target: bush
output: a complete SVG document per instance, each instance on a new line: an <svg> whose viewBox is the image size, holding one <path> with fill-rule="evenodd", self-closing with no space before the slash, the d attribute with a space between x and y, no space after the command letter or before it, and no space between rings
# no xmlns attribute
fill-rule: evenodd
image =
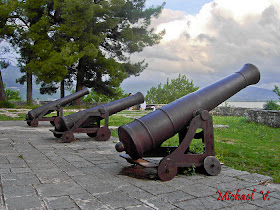
<svg viewBox="0 0 280 210"><path fill-rule="evenodd" d="M12 103L8 101L0 101L0 108L15 108L15 104Z"/></svg>
<svg viewBox="0 0 280 210"><path fill-rule="evenodd" d="M8 100L11 101L21 101L22 99L20 95L20 91L18 90L13 90L9 88L6 88L5 92Z"/></svg>
<svg viewBox="0 0 280 210"><path fill-rule="evenodd" d="M169 78L168 78L166 83L163 85L160 83L157 87L153 87L148 90L147 94L145 98L146 98L147 103L167 104L171 102L197 90L198 90L199 87L195 86L192 80L188 80L185 75L181 75L179 74L178 78L169 80Z"/></svg>
<svg viewBox="0 0 280 210"><path fill-rule="evenodd" d="M270 100L266 102L263 107L264 110L280 110L280 106L278 105L276 101Z"/></svg>

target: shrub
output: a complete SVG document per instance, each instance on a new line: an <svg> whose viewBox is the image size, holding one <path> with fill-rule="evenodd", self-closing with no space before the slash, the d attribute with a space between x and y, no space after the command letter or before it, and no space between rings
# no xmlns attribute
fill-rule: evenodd
<svg viewBox="0 0 280 210"><path fill-rule="evenodd" d="M0 108L15 108L15 104L12 103L8 101L0 101Z"/></svg>
<svg viewBox="0 0 280 210"><path fill-rule="evenodd" d="M264 110L280 110L280 106L278 105L276 101L270 100L266 102L263 107Z"/></svg>

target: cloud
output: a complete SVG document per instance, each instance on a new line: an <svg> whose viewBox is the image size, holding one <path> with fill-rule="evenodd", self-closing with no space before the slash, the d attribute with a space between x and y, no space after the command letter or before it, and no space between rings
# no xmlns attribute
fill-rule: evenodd
<svg viewBox="0 0 280 210"><path fill-rule="evenodd" d="M133 60L140 60L144 59L149 63L149 67L141 75L139 79L151 79L151 75L158 75L154 80L161 81L165 81L167 76L176 77L179 73L185 74L192 78L196 84L204 86L208 82L213 82L226 76L241 68L246 63L253 63L261 70L262 78L260 84L263 87L273 87L273 84L279 84L280 73L279 69L280 63L280 1L276 0L234 0L215 0L204 5L198 14L194 15L189 15L181 11L175 11L165 8L158 19L154 19L151 26L158 32L164 29L166 30L166 34L160 44L152 47L145 48L143 52L132 56Z"/></svg>

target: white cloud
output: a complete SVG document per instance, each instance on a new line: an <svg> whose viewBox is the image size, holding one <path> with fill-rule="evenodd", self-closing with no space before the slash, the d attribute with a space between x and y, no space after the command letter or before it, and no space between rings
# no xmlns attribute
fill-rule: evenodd
<svg viewBox="0 0 280 210"><path fill-rule="evenodd" d="M253 63L261 70L262 78L260 85L264 87L273 87L273 83L279 83L280 77L280 32L280 0L215 0L204 5L198 14L194 15L189 15L181 11L176 11L164 9L160 17L152 22L152 26L158 31L165 29L166 33L162 41L159 45L147 48L143 52L133 55L133 58L137 60L144 59L149 63L149 68L137 79L151 79L150 75L154 75L158 72L158 77L154 77L154 80L161 81L167 81L163 76L183 74L192 75L194 82L199 81L202 86L206 84L202 81L213 82L217 79L232 73L240 68L246 63Z"/></svg>

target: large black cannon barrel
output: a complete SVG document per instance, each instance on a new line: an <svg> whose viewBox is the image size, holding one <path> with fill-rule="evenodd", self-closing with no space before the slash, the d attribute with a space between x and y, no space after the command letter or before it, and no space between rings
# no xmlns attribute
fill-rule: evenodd
<svg viewBox="0 0 280 210"><path fill-rule="evenodd" d="M59 123L55 125L56 132L57 131L65 131L69 130L81 119L88 113L93 113L98 112L102 109L104 112L108 113L109 116L116 113L135 105L140 104L144 102L144 95L140 92L139 92L134 95L123 98L103 105L101 105L85 110L60 118Z"/></svg>
<svg viewBox="0 0 280 210"><path fill-rule="evenodd" d="M47 109L49 109L48 113L47 114L52 112L52 111L56 110L55 107L60 106L64 106L69 103L89 93L89 89L87 88L86 88L82 90L70 95L60 99L54 101L37 108L32 110L28 112L28 120L31 120L37 118L41 113Z"/></svg>
<svg viewBox="0 0 280 210"><path fill-rule="evenodd" d="M147 152L159 147L163 142L177 133L190 123L193 117L193 114L199 110L205 110L209 111L216 107L223 102L241 90L249 85L256 84L260 79L260 73L257 67L251 64L245 64L241 70L223 79L204 88L183 97L161 108L126 125L119 127L118 132L120 142L115 146L118 152L126 151L133 159L137 159L141 157Z"/></svg>

